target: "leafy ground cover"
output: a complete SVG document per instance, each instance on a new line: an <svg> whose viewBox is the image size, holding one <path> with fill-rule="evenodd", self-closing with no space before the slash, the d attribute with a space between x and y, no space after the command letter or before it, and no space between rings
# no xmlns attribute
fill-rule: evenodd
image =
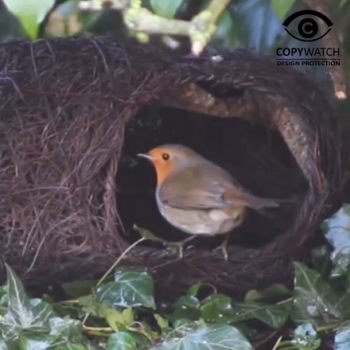
<svg viewBox="0 0 350 350"><path fill-rule="evenodd" d="M350 279L350 205L345 205L322 225L327 244L313 250L313 266L309 267L299 262L294 262L294 289L290 290L282 285L275 284L264 290L250 290L243 300L235 300L214 290L212 294L200 298L201 281L195 284L182 296L172 304L165 304L154 298L154 284L150 271L141 267L117 266L109 276L97 281L78 281L62 285L65 292L71 299L55 301L48 295L33 299L28 296L21 282L12 269L7 265L7 282L0 288L0 349L37 350L49 349L54 350L82 350L86 349L135 350L147 349L170 350L194 349L217 350L231 349L242 350L258 349L303 350L325 349L350 350L350 296L348 292Z"/></svg>

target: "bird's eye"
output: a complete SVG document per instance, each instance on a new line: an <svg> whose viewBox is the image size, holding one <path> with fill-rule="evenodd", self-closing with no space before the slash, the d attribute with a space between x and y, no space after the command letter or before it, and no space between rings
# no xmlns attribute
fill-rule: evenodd
<svg viewBox="0 0 350 350"><path fill-rule="evenodd" d="M167 161L170 157L168 153L163 153L162 156L163 160Z"/></svg>

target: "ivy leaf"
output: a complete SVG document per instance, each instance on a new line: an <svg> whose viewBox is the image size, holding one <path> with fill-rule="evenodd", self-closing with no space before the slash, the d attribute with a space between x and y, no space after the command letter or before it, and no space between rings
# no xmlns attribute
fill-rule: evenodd
<svg viewBox="0 0 350 350"><path fill-rule="evenodd" d="M173 18L176 12L180 6L182 2L182 0L173 0L169 1L159 0L150 0L150 3L155 13L160 16L167 18Z"/></svg>
<svg viewBox="0 0 350 350"><path fill-rule="evenodd" d="M35 299L29 300L24 290L23 285L17 276L8 265L5 265L7 270L8 300L8 308L6 313L0 323L0 328L3 332L6 341L7 340L13 339L19 336L23 330L48 330L48 321L50 316L54 315L51 305L39 299Z"/></svg>
<svg viewBox="0 0 350 350"><path fill-rule="evenodd" d="M82 334L82 323L78 320L71 319L68 317L63 318L57 317L52 317L50 320L50 329L51 327L50 335L57 337L55 341L50 347L50 349L57 350L69 349L72 350L84 350L88 349L89 343L88 339Z"/></svg>
<svg viewBox="0 0 350 350"><path fill-rule="evenodd" d="M68 340L74 337L80 337L82 330L82 325L80 321L71 319L68 317L63 318L57 317L52 317L49 322L50 322L50 326L51 330L50 334L55 335L65 336Z"/></svg>
<svg viewBox="0 0 350 350"><path fill-rule="evenodd" d="M107 342L107 349L110 350L137 350L138 346L137 347L137 343L134 338L130 333L126 332L118 332L110 335Z"/></svg>
<svg viewBox="0 0 350 350"><path fill-rule="evenodd" d="M334 249L331 255L331 259L334 267L331 273L331 277L339 277L345 275L349 271L350 261L350 205L346 204L338 211L331 217L324 222L323 227L325 232L325 236L328 241Z"/></svg>
<svg viewBox="0 0 350 350"><path fill-rule="evenodd" d="M86 295L90 294L95 286L96 286L97 280L78 280L71 282L62 284L62 288L66 294L72 298L77 298Z"/></svg>
<svg viewBox="0 0 350 350"><path fill-rule="evenodd" d="M169 327L169 323L167 319L166 319L160 315L158 314L154 314L154 317L156 321L158 326L163 330L163 329L167 329Z"/></svg>
<svg viewBox="0 0 350 350"><path fill-rule="evenodd" d="M266 304L264 303L252 302L248 302L243 304L239 303L233 305L233 317L230 321L234 322L252 319L257 319L273 328L277 329L281 327L286 321L290 315L291 310L292 306L292 300L288 300L275 305Z"/></svg>
<svg viewBox="0 0 350 350"><path fill-rule="evenodd" d="M279 19L283 19L294 4L296 0L271 0L271 4L276 14Z"/></svg>
<svg viewBox="0 0 350 350"><path fill-rule="evenodd" d="M8 347L5 342L1 337L0 339L0 350L8 350Z"/></svg>
<svg viewBox="0 0 350 350"><path fill-rule="evenodd" d="M338 329L335 335L334 348L334 350L345 350L350 349L350 322L346 322L340 329Z"/></svg>
<svg viewBox="0 0 350 350"><path fill-rule="evenodd" d="M23 285L13 270L5 263L7 273L8 297L8 313L10 313L13 318L13 320L19 324L24 325L31 322L32 316L29 310L30 308L30 304L29 299L26 294Z"/></svg>
<svg viewBox="0 0 350 350"><path fill-rule="evenodd" d="M7 307L8 299L8 295L7 297L8 291L8 286L6 285L4 285L0 287L0 306L1 306Z"/></svg>
<svg viewBox="0 0 350 350"><path fill-rule="evenodd" d="M314 350L318 349L321 344L321 340L317 337L317 333L316 331L310 323L300 325L295 329L294 334L291 343L299 349L302 350Z"/></svg>
<svg viewBox="0 0 350 350"><path fill-rule="evenodd" d="M194 296L183 296L176 300L174 304L173 305L174 311L170 318L173 320L185 319L190 320L196 320L199 318L200 314L200 308L201 306L199 300Z"/></svg>
<svg viewBox="0 0 350 350"><path fill-rule="evenodd" d="M85 350L89 349L85 346L81 344L63 343L61 343L50 347L49 349L52 350ZM28 349L24 349L22 350L26 350ZM35 350L37 349L33 349L31 350Z"/></svg>
<svg viewBox="0 0 350 350"><path fill-rule="evenodd" d="M203 301L203 304L201 308L201 314L203 318L206 322L214 322L217 324L222 324L222 323L226 324L231 319L233 312L231 301L230 297L220 294L213 294Z"/></svg>
<svg viewBox="0 0 350 350"><path fill-rule="evenodd" d="M254 289L247 292L245 296L245 302L248 302L261 300L275 298L288 298L293 296L293 293L285 286L281 284L272 284L272 285L263 290L258 290Z"/></svg>
<svg viewBox="0 0 350 350"><path fill-rule="evenodd" d="M101 307L101 303L100 303L96 300L97 298L96 294L90 294L92 295L88 295L82 296L77 299L79 303L80 306L82 306L82 310L87 313L89 313L95 316L102 316L100 315Z"/></svg>
<svg viewBox="0 0 350 350"><path fill-rule="evenodd" d="M152 350L181 350L185 349L202 350L253 350L253 348L246 338L243 336L237 328L228 325L218 326L203 325L196 323L190 323L182 326L169 333L165 338L163 343L159 346L154 346L149 349Z"/></svg>
<svg viewBox="0 0 350 350"><path fill-rule="evenodd" d="M319 325L326 324L334 320L340 320L348 318L350 315L350 294L339 292L322 280L320 275L314 270L310 269L301 263L295 262L294 297L292 315L293 320L297 323L312 323L312 325L316 327Z"/></svg>
<svg viewBox="0 0 350 350"><path fill-rule="evenodd" d="M52 345L56 337L51 336L46 334L34 333L30 334L26 334L25 336L21 336L13 342L11 342L11 346L13 349L20 350L41 350L52 349Z"/></svg>
<svg viewBox="0 0 350 350"><path fill-rule="evenodd" d="M97 300L100 303L104 303L109 307L135 307L142 306L155 309L155 303L153 294L154 288L152 276L150 274L147 269L139 267L119 267L114 274L114 281L103 285L98 288L96 292Z"/></svg>
<svg viewBox="0 0 350 350"><path fill-rule="evenodd" d="M35 39L37 35L39 26L45 17L49 10L54 6L55 0L3 0L8 9L16 16L31 39Z"/></svg>
<svg viewBox="0 0 350 350"><path fill-rule="evenodd" d="M324 244L325 245L318 246L314 248L311 250L312 264L313 268L322 276L326 277L329 276L330 271L332 268L332 264L330 258L330 247L329 247Z"/></svg>
<svg viewBox="0 0 350 350"><path fill-rule="evenodd" d="M165 243L167 243L167 241L158 237L154 235L151 231L144 228L140 227L135 224L133 225L133 229L139 233L141 237L142 237L150 241Z"/></svg>
<svg viewBox="0 0 350 350"><path fill-rule="evenodd" d="M134 320L134 316L132 307L122 310L118 310L113 308L109 308L102 304L99 309L99 314L100 316L105 318L109 326L115 331L121 331L126 330L127 326L131 324Z"/></svg>
<svg viewBox="0 0 350 350"><path fill-rule="evenodd" d="M196 282L198 283L193 284L188 290L186 294L188 296L196 296L198 294L200 287L201 289L202 283L200 282Z"/></svg>

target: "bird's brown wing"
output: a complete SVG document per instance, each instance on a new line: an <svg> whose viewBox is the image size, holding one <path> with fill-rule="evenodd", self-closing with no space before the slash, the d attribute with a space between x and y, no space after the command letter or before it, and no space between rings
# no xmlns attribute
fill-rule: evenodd
<svg viewBox="0 0 350 350"><path fill-rule="evenodd" d="M228 189L239 202L239 198L244 192L243 188L238 184L234 180L226 171L214 165L205 163L206 165L200 164L176 171L172 174L164 181L159 190L159 197L163 203L176 208L185 209L201 209L224 208L229 207L233 203L225 198Z"/></svg>

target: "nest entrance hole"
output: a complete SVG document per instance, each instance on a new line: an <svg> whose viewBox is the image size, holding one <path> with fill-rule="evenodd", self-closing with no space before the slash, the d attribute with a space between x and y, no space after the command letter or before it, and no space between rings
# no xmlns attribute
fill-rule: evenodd
<svg viewBox="0 0 350 350"><path fill-rule="evenodd" d="M160 107L147 107L142 110L130 121L126 130L122 156L117 177L118 199L118 209L124 228L133 242L140 237L132 228L134 224L147 229L157 236L171 242L181 240L189 236L170 225L159 213L155 199L156 176L152 165L145 160L137 157L136 153L144 153L156 146L168 143L178 143L189 147L227 170L247 189L252 193L262 197L289 200L277 209L270 209L263 214L250 210L242 225L234 230L229 243L249 248L258 248L268 243L278 235L286 231L293 223L298 205L297 200L306 189L307 183L293 157L279 133L266 127L237 118L222 118L203 115L174 108ZM210 249L220 244L224 236L216 237L200 237L191 243L197 247Z"/></svg>

